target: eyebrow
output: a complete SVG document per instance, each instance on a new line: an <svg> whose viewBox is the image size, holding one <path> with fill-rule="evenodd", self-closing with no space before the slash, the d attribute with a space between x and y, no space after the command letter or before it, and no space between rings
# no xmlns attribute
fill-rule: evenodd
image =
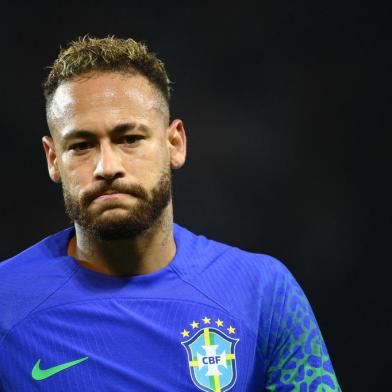
<svg viewBox="0 0 392 392"><path fill-rule="evenodd" d="M149 127L143 124L139 124L131 122L127 123L122 123L117 125L109 131L110 134L121 134L133 130L139 130L145 133L149 133L151 130ZM66 133L62 138L62 145L66 145L70 140L80 138L90 138L95 135L92 131L81 129L73 129Z"/></svg>

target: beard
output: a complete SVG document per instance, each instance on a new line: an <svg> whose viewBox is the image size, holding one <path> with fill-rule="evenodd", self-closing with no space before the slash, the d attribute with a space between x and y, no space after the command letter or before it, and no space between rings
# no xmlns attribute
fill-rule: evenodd
<svg viewBox="0 0 392 392"><path fill-rule="evenodd" d="M62 184L65 208L67 214L73 223L77 223L84 229L94 238L101 240L110 241L134 238L153 226L161 216L163 211L172 199L172 189L171 172L170 167L162 173L157 183L150 192L140 185L133 185L111 182L100 183L97 186L82 193L79 199L73 196L69 190ZM95 205L93 211L89 210L88 208L95 198L109 190L112 190L120 193L129 194L138 200L130 206L125 206L123 201L114 199L106 202L101 205ZM108 210L116 208L126 209L126 213L119 214L112 213Z"/></svg>

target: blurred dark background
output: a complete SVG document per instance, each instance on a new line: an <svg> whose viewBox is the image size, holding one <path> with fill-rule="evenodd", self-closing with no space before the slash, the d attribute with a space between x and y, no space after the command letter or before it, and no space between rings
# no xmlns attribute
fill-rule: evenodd
<svg viewBox="0 0 392 392"><path fill-rule="evenodd" d="M299 281L311 302L327 344L343 391L389 391L387 343L390 331L389 258L387 243L391 220L389 181L391 145L387 143L389 80L391 65L390 23L391 9L387 3L301 2L283 0L250 4L239 2L231 6L224 2L152 2L138 1L30 2L3 2L0 19L1 114L0 121L1 143L0 165L2 175L1 190L0 259L4 259L69 224L64 213L60 188L49 180L40 138L47 133L41 84L61 45L87 33L99 36L111 35L145 41L165 63L175 87L171 114L184 120L188 136L188 159L186 165L174 174L175 221L196 233L255 252L271 254L284 262Z"/></svg>

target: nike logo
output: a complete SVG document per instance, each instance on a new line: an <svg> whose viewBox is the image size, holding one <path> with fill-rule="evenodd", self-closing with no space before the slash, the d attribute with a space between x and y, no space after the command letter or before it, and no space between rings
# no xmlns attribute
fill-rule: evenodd
<svg viewBox="0 0 392 392"><path fill-rule="evenodd" d="M40 369L40 367L41 359L38 360L33 367L31 375L34 380L42 380L47 378L66 369L76 365L87 360L88 358L89 357L86 357L73 361L61 364L47 369Z"/></svg>

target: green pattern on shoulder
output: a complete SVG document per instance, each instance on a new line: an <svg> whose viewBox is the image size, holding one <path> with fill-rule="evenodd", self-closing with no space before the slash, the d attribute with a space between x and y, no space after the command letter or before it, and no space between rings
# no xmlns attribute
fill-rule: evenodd
<svg viewBox="0 0 392 392"><path fill-rule="evenodd" d="M327 349L308 300L295 280L291 278L282 294L282 313L274 325L278 329L276 345L272 362L269 367L267 378L267 390L273 392L284 392L288 391L303 392L341 392Z"/></svg>

